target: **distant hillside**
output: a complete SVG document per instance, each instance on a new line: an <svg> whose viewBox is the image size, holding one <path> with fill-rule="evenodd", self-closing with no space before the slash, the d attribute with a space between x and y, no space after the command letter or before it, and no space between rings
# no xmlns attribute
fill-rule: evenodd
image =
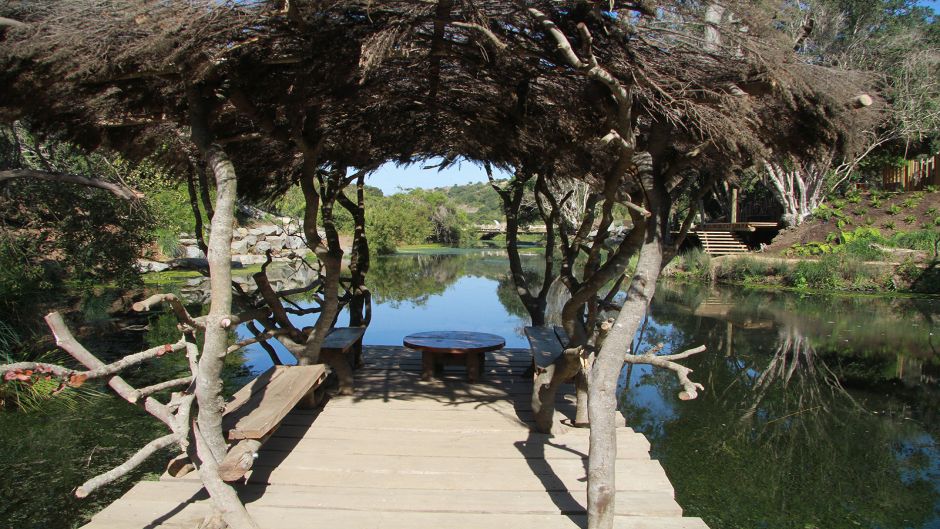
<svg viewBox="0 0 940 529"><path fill-rule="evenodd" d="M504 222L504 215L502 209L501 199L488 183L474 183L470 184L437 188L433 191L442 192L462 210L463 210L474 224L490 224L494 221Z"/></svg>

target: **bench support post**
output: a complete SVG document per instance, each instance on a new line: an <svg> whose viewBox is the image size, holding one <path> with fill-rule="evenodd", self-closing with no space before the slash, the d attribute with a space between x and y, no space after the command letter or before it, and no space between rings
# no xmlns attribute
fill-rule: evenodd
<svg viewBox="0 0 940 529"><path fill-rule="evenodd" d="M581 368L579 355L575 349L570 352L567 351L556 358L552 364L542 369L536 368L536 374L533 384L532 405L535 416L536 430L542 433L551 433L554 423L555 401L559 386L574 377L579 376Z"/></svg>

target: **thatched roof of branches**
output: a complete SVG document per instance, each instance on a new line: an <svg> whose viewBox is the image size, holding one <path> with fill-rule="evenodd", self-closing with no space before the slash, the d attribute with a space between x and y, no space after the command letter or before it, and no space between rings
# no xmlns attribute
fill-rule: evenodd
<svg viewBox="0 0 940 529"><path fill-rule="evenodd" d="M631 87L638 148L653 152L656 163L667 163L674 155L696 150L696 167L747 165L771 148L777 151L806 153L818 145L852 147L851 132L861 113L849 111L848 100L865 90L864 79L805 65L796 60L786 36L773 27L771 9L752 0L722 2L726 17L706 25L706 7L696 2L578 2L502 0L286 1L33 0L0 2L0 87L0 116L28 120L32 126L92 148L107 147L133 157L158 156L170 164L190 163L189 114L194 93L210 104L212 133L236 162L242 191L256 196L274 194L296 179L299 155L291 140L299 134L318 146L324 163L362 167L385 161L462 157L506 168L527 167L567 178L609 173L615 158L610 148L596 141L611 131L611 91L560 60L558 45L528 8L544 12L567 36L577 54L588 45L576 25L587 27L597 61L621 83ZM708 40L708 29L721 38Z"/></svg>

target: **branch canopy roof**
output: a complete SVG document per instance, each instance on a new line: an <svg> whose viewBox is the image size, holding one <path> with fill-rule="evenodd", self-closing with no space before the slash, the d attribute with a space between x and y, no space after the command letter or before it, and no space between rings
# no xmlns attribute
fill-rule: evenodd
<svg viewBox="0 0 940 529"><path fill-rule="evenodd" d="M524 168L564 177L608 174L616 163L615 151L598 140L615 128L615 103L608 87L587 78L560 58L558 46L533 16L530 7L547 14L567 36L576 55L587 57L587 34L598 64L630 91L638 149L649 151L662 167L692 152L697 167L722 169L752 163L769 152L805 154L820 148L853 149L855 132L877 120L880 103L861 111L851 110L850 99L869 90L865 76L801 64L791 44L773 25L773 11L757 1L723 1L722 17L707 19L709 8L694 2L575 2L503 0L295 1L216 2L209 1L36 0L0 3L0 15L26 24L0 27L0 111L7 119L26 119L41 130L60 135L91 148L107 147L137 158L158 154L168 164L186 164L195 156L188 137L194 95L210 108L211 134L237 162L241 189L254 196L276 193L295 180L302 153L299 142L318 147L321 161L360 168L386 161L461 157L510 169Z"/></svg>

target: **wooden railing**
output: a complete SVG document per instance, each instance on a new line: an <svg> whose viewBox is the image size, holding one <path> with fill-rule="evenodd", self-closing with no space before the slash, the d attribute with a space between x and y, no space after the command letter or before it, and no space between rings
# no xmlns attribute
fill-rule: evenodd
<svg viewBox="0 0 940 529"><path fill-rule="evenodd" d="M884 188L902 191L914 191L923 189L929 185L940 186L940 152L932 157L919 160L908 160L902 167L885 167L882 172Z"/></svg>

